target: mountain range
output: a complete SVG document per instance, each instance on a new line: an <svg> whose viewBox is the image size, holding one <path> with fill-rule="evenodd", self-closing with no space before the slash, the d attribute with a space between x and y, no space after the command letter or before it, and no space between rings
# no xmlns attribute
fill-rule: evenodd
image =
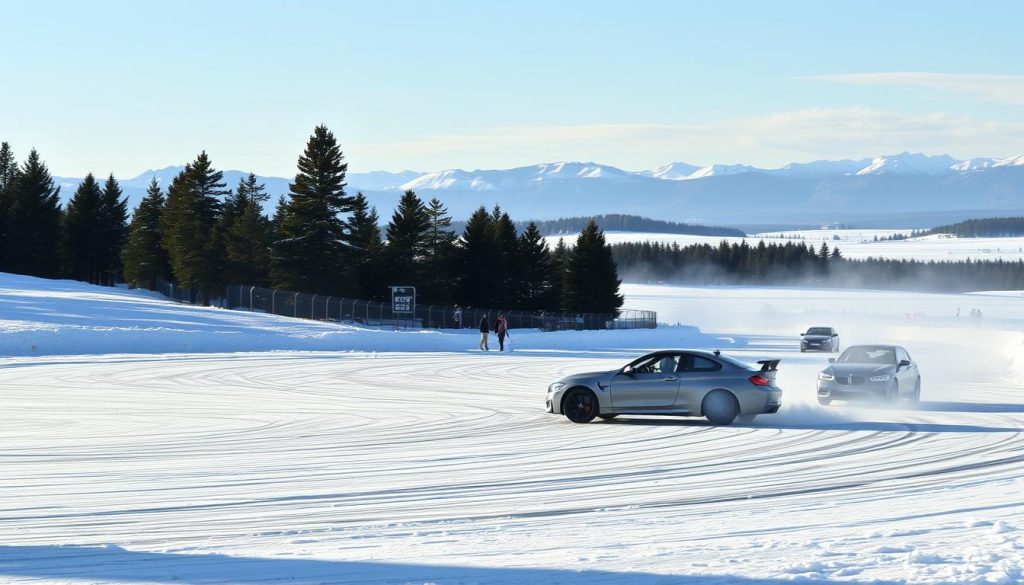
<svg viewBox="0 0 1024 585"><path fill-rule="evenodd" d="M704 221L730 225L747 224L856 223L859 218L901 218L892 227L925 227L909 218L941 215L944 220L1024 211L1024 155L1004 159L982 158L958 160L946 155L933 156L908 152L856 160L824 160L766 169L739 164L699 166L677 161L652 170L634 172L591 162L560 162L505 169L349 173L349 192L363 191L386 221L403 190L415 190L422 198L439 197L457 220L467 217L478 206L500 205L518 219L540 219L609 213L625 213L676 221ZM152 176L165 187L183 167L169 166L120 181L132 208L139 202ZM287 193L290 178L259 177L273 198L266 206L270 212L278 196ZM81 179L56 177L66 201ZM233 170L224 173L229 188L235 186L247 173Z"/></svg>

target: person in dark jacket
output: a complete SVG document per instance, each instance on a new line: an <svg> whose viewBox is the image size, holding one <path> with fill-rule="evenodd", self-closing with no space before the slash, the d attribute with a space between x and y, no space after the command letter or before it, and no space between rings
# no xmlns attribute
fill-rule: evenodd
<svg viewBox="0 0 1024 585"><path fill-rule="evenodd" d="M502 314L497 317L495 325L495 331L498 337L500 351L504 351L506 337L508 334L508 323L506 317Z"/></svg>
<svg viewBox="0 0 1024 585"><path fill-rule="evenodd" d="M488 342L488 336L490 329L489 322L485 314L481 319L479 326L480 334L481 332L480 351L489 351Z"/></svg>

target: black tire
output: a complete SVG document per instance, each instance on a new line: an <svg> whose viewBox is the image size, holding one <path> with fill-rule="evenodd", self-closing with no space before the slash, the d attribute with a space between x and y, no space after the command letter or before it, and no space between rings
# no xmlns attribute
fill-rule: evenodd
<svg viewBox="0 0 1024 585"><path fill-rule="evenodd" d="M825 406L829 406L831 403L831 398L827 398L819 397L818 400L819 405Z"/></svg>
<svg viewBox="0 0 1024 585"><path fill-rule="evenodd" d="M910 395L909 400L910 402L915 404L920 402L921 384L920 376L916 381L914 390L912 394Z"/></svg>
<svg viewBox="0 0 1024 585"><path fill-rule="evenodd" d="M898 402L900 397L899 390L899 386L898 382L894 382L893 387L890 391L887 391L884 397L885 402L890 403L894 403Z"/></svg>
<svg viewBox="0 0 1024 585"><path fill-rule="evenodd" d="M596 396L590 391L584 388L574 388L567 392L563 400L562 409L563 414L573 423L583 424L591 422L599 413L599 406Z"/></svg>
<svg viewBox="0 0 1024 585"><path fill-rule="evenodd" d="M727 391L723 390L715 390L708 394L704 399L702 405L702 411L705 417L715 425L726 426L732 423L739 414L739 405L734 395Z"/></svg>
<svg viewBox="0 0 1024 585"><path fill-rule="evenodd" d="M615 418L619 415L617 414L598 414L597 416L602 419L605 420L610 420Z"/></svg>

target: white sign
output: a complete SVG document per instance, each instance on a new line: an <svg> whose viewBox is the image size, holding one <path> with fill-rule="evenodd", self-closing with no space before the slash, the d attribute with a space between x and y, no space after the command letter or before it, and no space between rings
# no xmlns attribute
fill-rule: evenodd
<svg viewBox="0 0 1024 585"><path fill-rule="evenodd" d="M392 310L393 314L414 314L416 302L416 291L415 287L409 286L391 286Z"/></svg>

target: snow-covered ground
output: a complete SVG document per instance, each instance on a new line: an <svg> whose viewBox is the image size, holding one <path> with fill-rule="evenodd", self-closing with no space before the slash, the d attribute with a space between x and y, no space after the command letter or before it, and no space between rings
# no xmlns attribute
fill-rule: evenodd
<svg viewBox="0 0 1024 585"><path fill-rule="evenodd" d="M926 261L995 260L999 259L1015 261L1024 259L1024 237L990 238L957 238L946 235L933 235L897 241L873 241L876 236L881 239L898 233L909 234L909 230L868 230L864 229L846 230L829 229L825 230L800 230L755 234L745 238L701 236L636 232L605 232L606 240L610 243L644 242L677 243L681 246L700 244L719 245L723 240L732 243L740 243L745 239L752 246L763 240L767 243L801 242L818 247L825 241L830 248L839 247L844 256L851 259L878 258L911 259ZM547 236L549 246L554 246L561 237L570 245L575 241L575 233L566 236Z"/></svg>
<svg viewBox="0 0 1024 585"><path fill-rule="evenodd" d="M941 295L796 289L625 286L628 306L658 310L661 321L692 325L637 332L557 333L514 332L515 353L476 353L474 334L369 331L338 325L175 305L140 293L0 274L0 437L0 582L293 583L774 583L806 581L933 583L1021 583L1024 569L1024 295ZM748 424L716 429L700 420L628 417L578 426L540 411L545 386L567 372L614 367L647 348L674 346L718 347L743 359L782 357L779 380L786 393L783 411ZM795 352L797 335L805 326L837 326L845 343L889 340L906 345L925 373L923 401L917 408L819 407L813 401L814 378L827 356ZM981 308L981 321L954 315Z"/></svg>

